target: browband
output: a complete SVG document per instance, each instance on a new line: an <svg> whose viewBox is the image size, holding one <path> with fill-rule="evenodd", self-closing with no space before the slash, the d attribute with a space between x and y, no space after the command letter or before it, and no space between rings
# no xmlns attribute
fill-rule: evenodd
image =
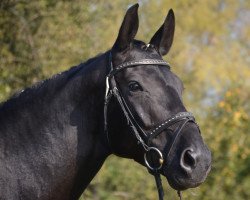
<svg viewBox="0 0 250 200"><path fill-rule="evenodd" d="M157 65L168 66L166 67L170 68L170 64L167 62L163 60L159 59L140 59L142 60L135 61L131 61L125 62L117 66L113 69L110 72L108 76L111 77L115 74L121 70L125 68L141 65Z"/></svg>

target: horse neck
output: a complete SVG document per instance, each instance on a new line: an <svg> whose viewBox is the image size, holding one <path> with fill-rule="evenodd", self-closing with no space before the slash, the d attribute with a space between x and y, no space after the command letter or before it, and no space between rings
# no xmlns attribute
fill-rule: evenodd
<svg viewBox="0 0 250 200"><path fill-rule="evenodd" d="M46 82L31 91L25 91L17 97L4 104L0 109L0 164L2 159L6 164L6 170L0 171L0 175L9 173L11 177L16 177L13 180L13 186L17 178L21 185L30 184L38 191L44 190L48 198L61 199L67 199L67 195L70 199L77 199L98 171L109 153L105 140L103 122L103 102L105 90L105 78L107 63L106 54L98 57L88 64L74 68L68 76L68 72L59 75L53 79ZM24 175L28 173L31 178ZM15 161L15 166L11 162Z"/></svg>
<svg viewBox="0 0 250 200"><path fill-rule="evenodd" d="M104 133L104 120L103 116L104 107L105 81L107 72L108 64L107 53L101 56L89 64L84 73L87 76L82 76L81 80L81 84L80 91L76 92L76 96L79 96L78 101L76 100L76 105L74 110L71 115L72 123L76 125L78 130L78 155L79 169L78 173L76 177L75 185L72 191L73 196L72 199L77 198L87 186L92 179L99 170L107 156L110 154L110 149L108 145L106 136ZM84 131L81 130L84 123L85 125Z"/></svg>

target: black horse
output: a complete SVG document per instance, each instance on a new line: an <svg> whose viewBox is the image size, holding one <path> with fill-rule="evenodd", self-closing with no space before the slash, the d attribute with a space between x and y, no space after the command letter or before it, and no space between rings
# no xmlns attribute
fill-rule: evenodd
<svg viewBox="0 0 250 200"><path fill-rule="evenodd" d="M177 190L182 190L192 187L196 187L204 181L210 169L211 161L211 154L203 141L198 127L191 113L187 112L182 101L182 94L183 86L181 81L170 69L169 64L162 60L162 56L167 54L172 44L175 24L174 13L170 10L165 21L152 38L149 44L134 39L138 28L138 3L127 10L116 41L111 50L37 85L27 89L11 98L0 106L0 199L12 200L17 199L77 199L88 185L100 168L107 157L111 154L133 159L148 168L152 174L165 176L172 187Z"/></svg>

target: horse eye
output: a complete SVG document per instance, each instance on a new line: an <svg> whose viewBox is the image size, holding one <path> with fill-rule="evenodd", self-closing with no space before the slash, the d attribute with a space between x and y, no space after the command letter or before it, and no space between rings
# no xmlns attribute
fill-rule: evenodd
<svg viewBox="0 0 250 200"><path fill-rule="evenodd" d="M134 81L130 81L128 85L130 91L136 92L137 91L142 91L143 90L141 86L138 82Z"/></svg>

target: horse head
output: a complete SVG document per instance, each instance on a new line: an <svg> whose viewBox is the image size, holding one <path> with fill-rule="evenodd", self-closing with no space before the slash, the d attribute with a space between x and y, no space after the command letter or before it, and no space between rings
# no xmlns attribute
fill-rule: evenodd
<svg viewBox="0 0 250 200"><path fill-rule="evenodd" d="M128 9L120 28L118 36L110 53L110 72L107 78L107 84L106 103L108 103L107 116L107 137L112 150L116 155L133 159L145 166L151 171L156 171L165 176L172 187L177 190L182 190L200 185L205 179L210 169L211 163L211 153L204 143L198 126L192 114L187 111L182 101L183 83L170 69L170 65L163 60L162 56L165 56L169 51L173 41L175 25L175 19L173 10L170 10L163 24L154 35L148 44L134 39L138 29L139 24L138 15L138 3Z"/></svg>

